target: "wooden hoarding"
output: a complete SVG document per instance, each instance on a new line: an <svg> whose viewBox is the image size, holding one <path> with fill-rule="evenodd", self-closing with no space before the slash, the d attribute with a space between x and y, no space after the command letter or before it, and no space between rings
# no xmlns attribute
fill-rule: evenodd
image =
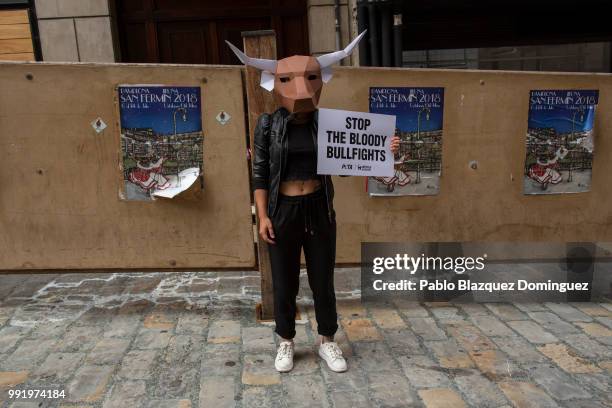
<svg viewBox="0 0 612 408"><path fill-rule="evenodd" d="M360 242L368 241L612 241L612 191L610 184L612 165L612 75L602 74L551 73L370 68L336 68L333 80L324 87L320 107L368 112L369 87L443 87L445 92L444 115L444 138L440 190L436 196L370 197L365 191L365 179L360 177L335 178L335 202L338 224L338 263L360 262ZM523 193L523 181L530 91L545 89L591 89L600 90L595 122L595 150L591 191L583 193L530 196Z"/></svg>
<svg viewBox="0 0 612 408"><path fill-rule="evenodd" d="M247 160L243 87L240 67L203 66L97 64L0 63L0 157L0 270L83 269L241 268L255 266ZM116 87L120 84L157 84L200 87L203 136L203 182L174 198L143 202L122 200L119 196L122 179L120 164L120 144ZM99 133L92 126L99 117L109 126ZM216 119L222 110L232 118L224 124Z"/></svg>

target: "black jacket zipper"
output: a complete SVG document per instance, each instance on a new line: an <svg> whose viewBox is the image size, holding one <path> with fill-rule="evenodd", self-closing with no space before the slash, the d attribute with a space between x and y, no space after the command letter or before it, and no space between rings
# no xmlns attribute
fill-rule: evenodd
<svg viewBox="0 0 612 408"><path fill-rule="evenodd" d="M293 114L289 113L287 116L283 115L282 130L280 137L280 153L279 151L280 164L279 185L276 191L274 214L278 208L278 197L280 188L280 184L285 165L284 158L283 156L288 148L287 141L287 128L289 121L293 118ZM328 193L328 176L323 175L322 178L325 194L329 222L332 223L332 215L330 199ZM313 125L311 128L311 134L315 147L318 147L317 136L314 130L315 130Z"/></svg>
<svg viewBox="0 0 612 408"><path fill-rule="evenodd" d="M322 176L323 182L323 186L324 186L326 202L327 206L328 217L330 224L332 221L331 210L327 186L327 177L329 176L324 175ZM314 130L314 126L312 126L311 129L311 133L313 140L314 145L316 150L317 150L316 154L318 154L318 143L317 139L318 135L315 134Z"/></svg>
<svg viewBox="0 0 612 408"><path fill-rule="evenodd" d="M285 163L283 159L283 153L287 147L286 148L287 132L287 126L290 116L283 117L283 124L281 136L280 147L280 170L279 179L278 183L279 183L278 187L276 190L276 198L275 213L278 208L278 198L282 176L284 171Z"/></svg>

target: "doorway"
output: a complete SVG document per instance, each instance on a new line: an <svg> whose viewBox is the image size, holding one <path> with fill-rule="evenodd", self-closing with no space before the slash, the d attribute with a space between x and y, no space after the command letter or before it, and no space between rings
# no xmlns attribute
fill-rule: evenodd
<svg viewBox="0 0 612 408"><path fill-rule="evenodd" d="M214 64L239 64L238 60L224 43L225 39L242 48L241 31L272 29L277 33L277 49L279 58L296 54L309 55L309 49L306 0L233 0L229 2L223 2L207 0L138 0L126 1L114 0L112 6L116 19L120 42L121 62L156 63Z"/></svg>

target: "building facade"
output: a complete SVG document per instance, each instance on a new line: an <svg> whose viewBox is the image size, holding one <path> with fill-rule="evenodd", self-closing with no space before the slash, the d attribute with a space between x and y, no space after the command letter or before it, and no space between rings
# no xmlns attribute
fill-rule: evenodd
<svg viewBox="0 0 612 408"><path fill-rule="evenodd" d="M483 0L460 1L446 0L430 0L422 2L395 0L356 0L356 16L359 29L368 28L369 36L360 48L360 64L368 66L392 66L438 68L550 71L599 72L610 72L612 27L607 20L608 0L585 0L579 3L567 0L499 0L494 2Z"/></svg>
<svg viewBox="0 0 612 408"><path fill-rule="evenodd" d="M218 64L238 64L237 60L224 43L225 39L241 45L241 32L273 29L277 35L278 58L298 54L320 55L345 46L359 32L367 28L369 32L358 51L343 64L370 66L392 66L438 68L598 72L611 72L611 54L612 26L606 22L606 0L586 0L578 4L564 0L531 2L526 0L472 1L433 0L425 2L394 0L234 0L227 2L199 0L0 0L0 59L59 61Z"/></svg>
<svg viewBox="0 0 612 408"><path fill-rule="evenodd" d="M239 63L224 43L225 39L241 45L241 32L272 29L277 32L277 49L279 57L311 53L316 55L333 51L336 46L335 24L336 14L333 0L236 0L229 2L196 0L0 0L0 59L57 61L225 64ZM338 1L341 44L346 44L349 38L352 9L347 0ZM19 22L21 30L2 30L2 22ZM19 48L2 40L10 40L24 44ZM24 55L14 55L17 48Z"/></svg>

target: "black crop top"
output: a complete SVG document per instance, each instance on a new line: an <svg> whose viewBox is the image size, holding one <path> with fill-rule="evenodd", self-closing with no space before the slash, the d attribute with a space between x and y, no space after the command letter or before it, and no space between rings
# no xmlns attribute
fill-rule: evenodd
<svg viewBox="0 0 612 408"><path fill-rule="evenodd" d="M308 180L317 178L316 152L310 123L300 124L288 123L288 154L285 171L282 177L282 181L297 180Z"/></svg>

